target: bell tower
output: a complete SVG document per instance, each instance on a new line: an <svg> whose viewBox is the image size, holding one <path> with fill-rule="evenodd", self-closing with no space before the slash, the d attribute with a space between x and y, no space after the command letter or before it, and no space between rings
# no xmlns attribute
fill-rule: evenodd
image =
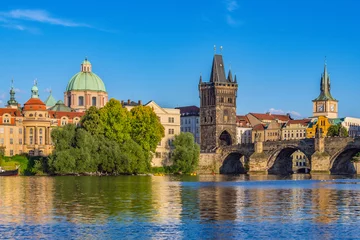
<svg viewBox="0 0 360 240"><path fill-rule="evenodd" d="M200 108L200 147L202 151L215 151L219 146L231 145L236 142L236 101L238 85L235 74L234 80L230 69L226 79L222 54L214 54L211 73L209 82L202 82L202 75L200 78L198 88L199 88Z"/></svg>
<svg viewBox="0 0 360 240"><path fill-rule="evenodd" d="M326 61L325 61L323 74L321 75L320 88L320 94L317 98L313 100L313 116L316 117L321 116L325 116L329 118L337 118L338 116L338 100L332 97L331 93L330 92L331 86L330 81L330 77L327 71L327 66Z"/></svg>

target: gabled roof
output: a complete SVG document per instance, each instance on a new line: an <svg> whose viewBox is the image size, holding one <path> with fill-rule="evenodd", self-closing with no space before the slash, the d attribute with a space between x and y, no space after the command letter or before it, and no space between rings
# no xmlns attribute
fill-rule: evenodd
<svg viewBox="0 0 360 240"><path fill-rule="evenodd" d="M238 126L250 127L251 125L251 124L248 118L246 117L248 116L241 115L237 115L236 118L236 122Z"/></svg>
<svg viewBox="0 0 360 240"><path fill-rule="evenodd" d="M262 124L258 124L254 126L253 129L254 130L264 130L265 128L266 127Z"/></svg>
<svg viewBox="0 0 360 240"><path fill-rule="evenodd" d="M179 109L180 111L181 116L199 116L199 111L200 111L199 107L193 105L193 106L177 107L174 109Z"/></svg>
<svg viewBox="0 0 360 240"><path fill-rule="evenodd" d="M275 119L282 121L287 121L291 120L291 117L288 115L283 115L267 113L266 114L260 113L249 113L261 121L266 120L277 120Z"/></svg>
<svg viewBox="0 0 360 240"><path fill-rule="evenodd" d="M297 120L289 120L286 125L295 124L299 124L303 126L307 126L311 121L311 119L299 119Z"/></svg>

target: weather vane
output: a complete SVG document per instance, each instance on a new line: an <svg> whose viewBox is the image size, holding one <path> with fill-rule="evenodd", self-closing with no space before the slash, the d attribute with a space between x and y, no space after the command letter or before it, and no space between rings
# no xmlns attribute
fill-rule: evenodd
<svg viewBox="0 0 360 240"><path fill-rule="evenodd" d="M216 54L216 45L214 45L214 54Z"/></svg>

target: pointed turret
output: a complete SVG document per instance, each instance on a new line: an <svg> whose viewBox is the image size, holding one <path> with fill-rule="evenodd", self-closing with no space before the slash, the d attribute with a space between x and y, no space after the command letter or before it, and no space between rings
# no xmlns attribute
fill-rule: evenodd
<svg viewBox="0 0 360 240"><path fill-rule="evenodd" d="M199 84L203 83L202 82L202 75L200 73Z"/></svg>
<svg viewBox="0 0 360 240"><path fill-rule="evenodd" d="M52 94L52 90L50 90L50 93L48 97L45 101L44 103L45 103L47 108L51 108L52 107L57 103L55 99Z"/></svg>
<svg viewBox="0 0 360 240"><path fill-rule="evenodd" d="M327 71L327 65L325 60L324 67L324 71L321 76L320 87L320 95L314 100L335 100L332 96L330 92L330 77Z"/></svg>
<svg viewBox="0 0 360 240"><path fill-rule="evenodd" d="M12 81L10 92L10 98L8 102L7 100L8 106L9 107L18 107L18 103L15 98L15 92L13 84L13 78Z"/></svg>
<svg viewBox="0 0 360 240"><path fill-rule="evenodd" d="M227 82L227 80L225 74L224 65L222 55L215 54L213 60L212 69L210 78L210 82Z"/></svg>
<svg viewBox="0 0 360 240"><path fill-rule="evenodd" d="M231 69L230 69L228 73L228 77L227 78L228 82L233 82L233 79Z"/></svg>
<svg viewBox="0 0 360 240"><path fill-rule="evenodd" d="M234 83L237 83L237 77L235 73L234 78Z"/></svg>

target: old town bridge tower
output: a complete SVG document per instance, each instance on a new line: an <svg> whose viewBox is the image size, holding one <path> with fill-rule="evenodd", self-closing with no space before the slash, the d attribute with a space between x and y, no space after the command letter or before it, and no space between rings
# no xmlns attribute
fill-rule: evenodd
<svg viewBox="0 0 360 240"><path fill-rule="evenodd" d="M213 60L211 74L209 82L203 82L200 75L199 87L200 107L200 147L202 151L214 151L220 146L236 144L236 101L238 85L237 86L236 74L233 79L231 71L230 69L227 78L226 78L224 65L222 55L215 54Z"/></svg>

